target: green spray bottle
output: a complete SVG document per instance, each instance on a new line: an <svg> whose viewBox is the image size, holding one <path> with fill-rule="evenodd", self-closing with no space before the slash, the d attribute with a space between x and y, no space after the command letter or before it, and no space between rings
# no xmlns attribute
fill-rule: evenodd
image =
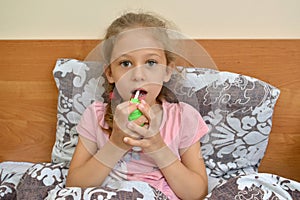
<svg viewBox="0 0 300 200"><path fill-rule="evenodd" d="M143 115L141 111L137 109L135 110L131 113L130 114L128 117L128 120L131 121L138 119L139 117ZM138 99L140 91L138 89L135 94L134 99L133 97L130 101L133 103L140 103L139 99ZM139 147L135 147L135 145L132 149L132 150L137 152L143 150ZM140 125L143 126L144 126L144 124Z"/></svg>
<svg viewBox="0 0 300 200"><path fill-rule="evenodd" d="M138 119L139 117L143 115L141 111L137 109L135 110L131 113L130 114L128 117L128 120L131 121ZM130 101L133 103L140 103L139 99L138 99L140 91L138 89L135 94L134 99L133 97Z"/></svg>

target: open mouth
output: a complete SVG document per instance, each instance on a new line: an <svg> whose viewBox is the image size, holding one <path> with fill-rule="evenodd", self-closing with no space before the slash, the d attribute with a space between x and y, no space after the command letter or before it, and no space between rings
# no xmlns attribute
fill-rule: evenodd
<svg viewBox="0 0 300 200"><path fill-rule="evenodd" d="M144 99L146 96L148 92L146 90L142 89L136 89L131 92L132 94L131 98L134 98L136 95L137 91L139 91L138 98L140 100Z"/></svg>

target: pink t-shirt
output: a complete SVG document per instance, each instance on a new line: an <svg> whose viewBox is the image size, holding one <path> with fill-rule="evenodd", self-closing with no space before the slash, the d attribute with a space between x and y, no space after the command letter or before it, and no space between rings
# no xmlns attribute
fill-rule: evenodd
<svg viewBox="0 0 300 200"><path fill-rule="evenodd" d="M160 133L168 146L180 160L179 150L190 146L196 142L198 142L203 135L207 133L208 128L197 110L196 110L191 106L185 103L171 103L165 102L162 104L163 112L163 117L160 129ZM163 192L165 194L171 199L178 199L167 183L163 175L152 160L145 154L142 151L138 152L132 150L127 152L112 170L102 185L107 186L116 181L123 180L129 180L144 181ZM81 120L77 126L77 130L80 135L96 143L100 150L109 139L107 134L103 132L102 128L107 128L108 126L105 121L104 118L106 104L99 102L95 102L88 107L83 114Z"/></svg>

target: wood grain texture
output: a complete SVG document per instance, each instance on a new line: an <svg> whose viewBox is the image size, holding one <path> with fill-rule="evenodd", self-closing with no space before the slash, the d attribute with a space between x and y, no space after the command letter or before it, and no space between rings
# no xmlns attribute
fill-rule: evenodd
<svg viewBox="0 0 300 200"><path fill-rule="evenodd" d="M2 40L0 43L0 138L0 161L10 160L15 161L46 162L51 161L51 153L55 138L56 122L57 92L52 73L57 58L71 58L82 59L100 42L96 40ZM281 94L275 108L272 131L270 135L268 148L259 170L263 172L273 173L300 181L300 63L300 40L197 40L210 53L220 70L235 72L251 76L270 83L281 90Z"/></svg>

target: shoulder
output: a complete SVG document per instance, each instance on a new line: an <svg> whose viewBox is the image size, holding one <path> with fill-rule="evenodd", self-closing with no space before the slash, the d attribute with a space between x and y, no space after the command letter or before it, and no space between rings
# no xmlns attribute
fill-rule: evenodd
<svg viewBox="0 0 300 200"><path fill-rule="evenodd" d="M185 142L183 146L186 146L187 144L191 144L196 141L201 137L208 132L208 127L202 117L198 110L196 109L192 106L188 104L183 102L178 102L180 103L164 103L163 105L165 122L170 123L171 123L175 126L176 125L179 131L179 133L184 139L181 141L188 141L190 142Z"/></svg>
<svg viewBox="0 0 300 200"><path fill-rule="evenodd" d="M196 127L200 124L198 123L204 124L201 116L199 112L195 108L188 104L183 102L176 103L172 103L164 102L162 106L163 108L163 124L168 123L178 127L178 129L183 129L187 127L192 127L196 129Z"/></svg>
<svg viewBox="0 0 300 200"><path fill-rule="evenodd" d="M186 103L182 102L176 103L172 103L164 102L163 105L163 109L168 113L170 113L182 115L186 117L191 116L196 116L200 117L200 113L192 106Z"/></svg>
<svg viewBox="0 0 300 200"><path fill-rule="evenodd" d="M81 117L80 121L77 125L76 129L79 134L85 138L86 138L91 141L96 142L98 146L101 146L101 141L105 141L104 135L99 133L103 133L101 128L98 127L106 128L104 117L106 109L106 104L105 104L101 102L95 102L88 106L87 106Z"/></svg>
<svg viewBox="0 0 300 200"><path fill-rule="evenodd" d="M108 104L101 102L96 101L91 104L92 105L87 106L87 107L83 114L82 115L82 120L86 121L85 122L89 121L91 122L95 122L95 120L99 124L104 126L104 117L106 110L106 105Z"/></svg>
<svg viewBox="0 0 300 200"><path fill-rule="evenodd" d="M96 101L94 102L88 106L87 106L85 111L83 112L86 113L93 113L97 115L101 113L105 112L106 108L106 103Z"/></svg>

